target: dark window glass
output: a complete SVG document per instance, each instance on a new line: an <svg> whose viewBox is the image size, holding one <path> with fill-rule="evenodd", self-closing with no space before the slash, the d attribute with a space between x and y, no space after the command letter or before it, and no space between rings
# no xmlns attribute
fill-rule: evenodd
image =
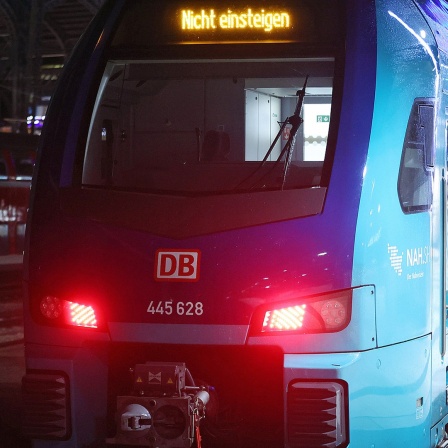
<svg viewBox="0 0 448 448"><path fill-rule="evenodd" d="M16 175L16 179L19 180L31 180L32 178L34 166L34 160L27 158L15 158Z"/></svg>
<svg viewBox="0 0 448 448"><path fill-rule="evenodd" d="M110 61L105 70L92 117L84 162L83 185L130 190L142 190L160 194L203 195L269 190L308 188L320 186L322 181L322 168L328 157L328 137L331 124L333 87L334 57L312 59L216 60L161 60L140 62L132 61ZM297 113L298 95L305 82L304 74L308 75L306 94L300 113L304 121L294 136L287 121ZM292 151L284 151L289 141Z"/></svg>
<svg viewBox="0 0 448 448"><path fill-rule="evenodd" d="M5 161L1 160L0 161L0 180L3 180L8 178L7 167Z"/></svg>
<svg viewBox="0 0 448 448"><path fill-rule="evenodd" d="M405 213L414 213L424 211L430 209L432 202L432 190L434 155L434 100L425 98L418 98L414 102L410 115L406 132L401 161L398 182L398 191L400 203L402 208Z"/></svg>

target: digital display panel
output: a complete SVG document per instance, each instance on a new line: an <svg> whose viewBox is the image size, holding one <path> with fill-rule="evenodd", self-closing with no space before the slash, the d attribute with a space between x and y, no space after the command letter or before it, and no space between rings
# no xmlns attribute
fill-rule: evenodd
<svg viewBox="0 0 448 448"><path fill-rule="evenodd" d="M330 0L306 0L290 2L279 0L275 2L258 1L252 3L229 1L231 2L207 2L144 0L135 0L126 4L112 47L120 47L143 48L158 45L210 44L263 43L300 43L316 45L323 44L335 45L340 36L340 26L338 18L341 14L340 1Z"/></svg>
<svg viewBox="0 0 448 448"><path fill-rule="evenodd" d="M313 29L315 22L312 9L302 6L285 6L275 4L262 6L255 4L243 7L233 4L227 4L198 8L185 8L181 7L175 11L175 20L171 22L170 27L179 42L190 43L200 43L215 42L224 43L247 42L292 42L312 40L316 33Z"/></svg>
<svg viewBox="0 0 448 448"><path fill-rule="evenodd" d="M228 9L224 13L214 9L196 11L188 9L180 11L181 21L181 29L185 31L192 30L226 30L230 32L234 30L248 30L269 32L277 30L291 29L291 15L289 12L280 10L268 11L248 8L244 10L236 10Z"/></svg>

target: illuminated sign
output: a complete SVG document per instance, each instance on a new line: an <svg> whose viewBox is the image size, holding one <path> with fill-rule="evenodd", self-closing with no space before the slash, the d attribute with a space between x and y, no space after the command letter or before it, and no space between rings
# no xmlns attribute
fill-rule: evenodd
<svg viewBox="0 0 448 448"><path fill-rule="evenodd" d="M249 8L239 11L233 11L230 9L223 13L216 12L214 9L196 11L192 10L181 10L180 14L181 20L181 30L192 30L262 30L265 32L270 32L274 30L285 30L291 28L291 18L289 13L285 11L270 11L268 12L263 9L257 11Z"/></svg>
<svg viewBox="0 0 448 448"><path fill-rule="evenodd" d="M209 45L216 45L215 50L221 54L229 50L231 46L239 43L249 46L253 44L268 44L270 51L274 49L272 44L285 44L284 51L289 51L285 46L296 43L310 45L309 50L319 47L329 49L342 43L341 23L343 12L340 7L340 2L332 0L287 0L263 2L252 2L240 0L222 1L218 2L211 0L136 0L127 2L114 36L112 47L120 57L129 57L129 49L142 50L146 48L168 46L175 51L173 45L193 45L200 44L205 49ZM238 48L242 55L248 48Z"/></svg>

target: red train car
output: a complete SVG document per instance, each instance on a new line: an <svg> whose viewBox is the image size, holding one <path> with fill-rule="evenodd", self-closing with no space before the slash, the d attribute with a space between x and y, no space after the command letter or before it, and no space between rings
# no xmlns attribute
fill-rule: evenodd
<svg viewBox="0 0 448 448"><path fill-rule="evenodd" d="M34 135L0 133L0 266L13 266L20 265L22 261L27 214L30 192L30 187L36 154L36 150L39 137Z"/></svg>

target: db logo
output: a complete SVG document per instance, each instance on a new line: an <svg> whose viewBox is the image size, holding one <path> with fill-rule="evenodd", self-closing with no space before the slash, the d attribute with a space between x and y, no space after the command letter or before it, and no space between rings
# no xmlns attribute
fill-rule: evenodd
<svg viewBox="0 0 448 448"><path fill-rule="evenodd" d="M164 249L156 251L155 276L155 281L173 281L194 282L199 280L200 260L200 250L162 250Z"/></svg>

